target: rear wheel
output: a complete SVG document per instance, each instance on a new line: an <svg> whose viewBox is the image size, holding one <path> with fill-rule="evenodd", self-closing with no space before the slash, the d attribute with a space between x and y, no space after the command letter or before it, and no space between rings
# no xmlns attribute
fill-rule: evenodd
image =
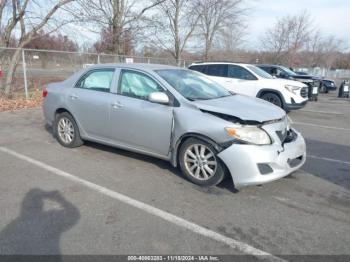
<svg viewBox="0 0 350 262"><path fill-rule="evenodd" d="M198 185L203 186L214 186L220 183L223 179L225 175L225 169L224 165L221 161L217 156L217 152L213 146L201 140L194 138L190 138L183 143L180 149L179 156L179 160L181 169L183 173L189 180Z"/></svg>
<svg viewBox="0 0 350 262"><path fill-rule="evenodd" d="M268 93L264 93L261 97L261 99L265 100L281 108L283 108L283 105L281 100L279 96L276 94L269 92Z"/></svg>
<svg viewBox="0 0 350 262"><path fill-rule="evenodd" d="M68 112L63 112L65 113L58 114L55 121L54 128L55 128L54 132L57 140L62 146L70 148L80 147L83 143L82 139L81 139L78 127L74 119Z"/></svg>

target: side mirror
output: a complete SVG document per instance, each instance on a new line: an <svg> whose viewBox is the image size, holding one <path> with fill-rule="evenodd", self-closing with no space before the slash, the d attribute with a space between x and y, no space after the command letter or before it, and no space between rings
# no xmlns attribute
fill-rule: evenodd
<svg viewBox="0 0 350 262"><path fill-rule="evenodd" d="M149 95L148 100L153 103L156 103L168 105L170 101L168 95L166 93L160 92L154 92Z"/></svg>

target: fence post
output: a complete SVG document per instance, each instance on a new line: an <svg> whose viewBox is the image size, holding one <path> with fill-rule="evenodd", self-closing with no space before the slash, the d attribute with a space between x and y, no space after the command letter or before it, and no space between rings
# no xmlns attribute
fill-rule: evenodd
<svg viewBox="0 0 350 262"><path fill-rule="evenodd" d="M100 64L100 54L98 54L97 61L98 64Z"/></svg>
<svg viewBox="0 0 350 262"><path fill-rule="evenodd" d="M27 101L28 99L28 90L27 79L26 64L25 55L25 51L26 50L22 49L22 67L23 71L24 81L25 95Z"/></svg>

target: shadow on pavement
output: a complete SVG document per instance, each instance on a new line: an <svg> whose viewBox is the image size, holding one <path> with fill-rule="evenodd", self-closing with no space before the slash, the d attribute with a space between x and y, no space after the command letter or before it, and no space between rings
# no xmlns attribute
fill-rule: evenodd
<svg viewBox="0 0 350 262"><path fill-rule="evenodd" d="M4 228L0 233L0 255L57 255L50 258L50 261L61 261L60 240L62 234L74 226L80 218L80 213L78 208L64 198L59 191L44 191L40 189L31 189L26 195L22 202L21 208L19 216Z"/></svg>

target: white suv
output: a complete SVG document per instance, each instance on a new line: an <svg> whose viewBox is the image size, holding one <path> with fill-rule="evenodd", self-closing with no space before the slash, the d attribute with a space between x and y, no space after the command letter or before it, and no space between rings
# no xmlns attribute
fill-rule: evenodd
<svg viewBox="0 0 350 262"><path fill-rule="evenodd" d="M308 89L306 85L297 81L282 79L277 79L254 65L237 63L221 62L205 62L201 63L194 63L188 68L205 74L229 90L237 93L260 98L270 102L282 108L287 111L303 108L306 104L308 100Z"/></svg>

